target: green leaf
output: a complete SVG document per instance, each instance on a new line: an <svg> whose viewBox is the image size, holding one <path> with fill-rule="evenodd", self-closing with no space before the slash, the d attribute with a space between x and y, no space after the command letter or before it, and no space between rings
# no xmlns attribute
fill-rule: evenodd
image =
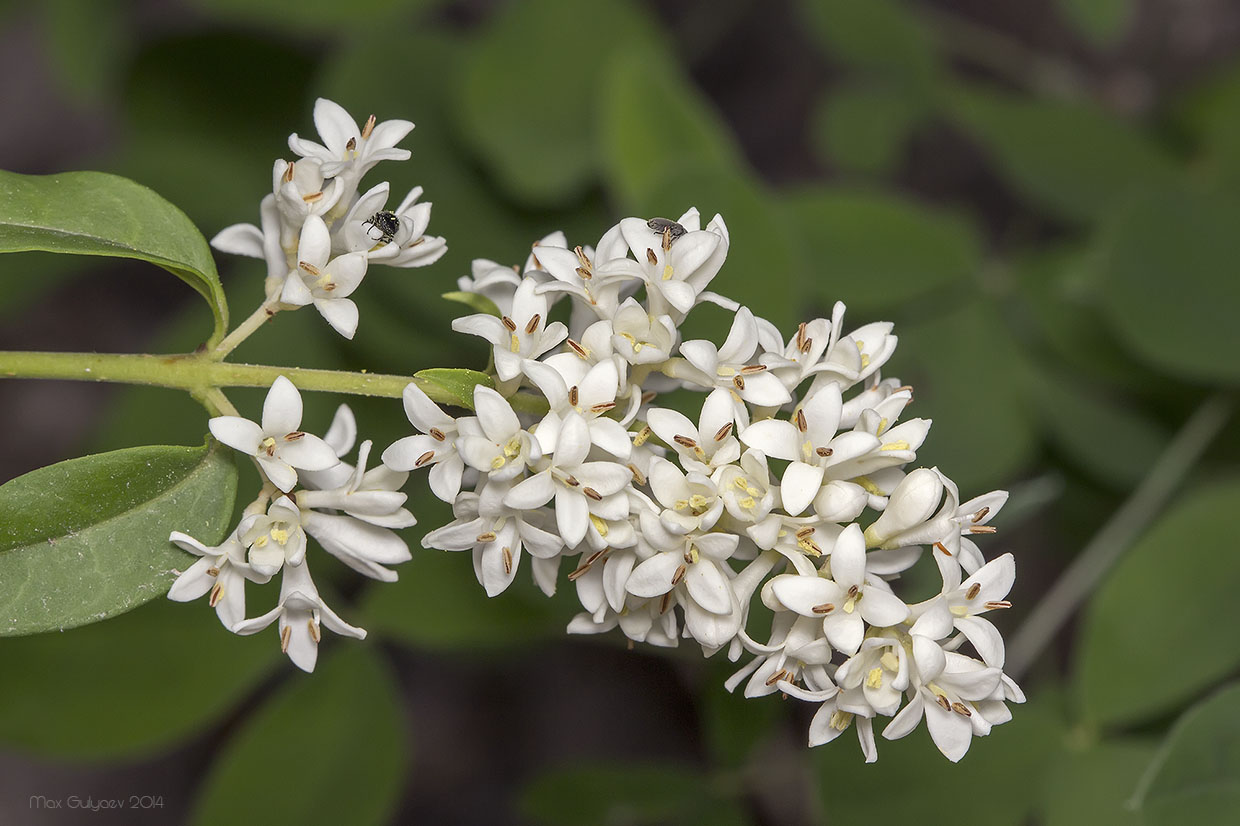
<svg viewBox="0 0 1240 826"><path fill-rule="evenodd" d="M958 127L977 141L994 162L999 173L1022 197L1064 219L1084 222L1104 216L1142 183L1167 179L1173 171L1172 163L1150 139L1123 121L1096 108L1084 105L1019 98L961 85L949 97L949 110Z"/></svg>
<svg viewBox="0 0 1240 826"><path fill-rule="evenodd" d="M465 305L476 312L499 317L503 314L492 300L479 293L469 292L453 291L442 294L442 298Z"/></svg>
<svg viewBox="0 0 1240 826"><path fill-rule="evenodd" d="M1131 794L1154 752L1154 746L1143 740L1126 739L1099 743L1085 750L1065 753L1052 764L1042 796L1041 818L1035 822L1046 826L1141 826L1140 817L1128 807Z"/></svg>
<svg viewBox="0 0 1240 826"><path fill-rule="evenodd" d="M669 192L668 177L689 164L699 171L714 172L736 178L743 177L745 167L742 156L728 126L700 92L669 59L648 49L637 49L618 54L608 68L601 117L605 173L611 191L630 209L649 202L656 191ZM679 193L679 199L698 196L688 189Z"/></svg>
<svg viewBox="0 0 1240 826"><path fill-rule="evenodd" d="M926 99L890 85L869 84L836 87L828 91L819 102L814 119L813 130L816 145L822 158L846 171L871 175L887 175L896 172L908 139L927 114L928 107Z"/></svg>
<svg viewBox="0 0 1240 826"><path fill-rule="evenodd" d="M224 629L204 602L188 605L162 600L120 617L63 634L40 635L6 640L0 646L5 678L0 681L0 743L34 754L77 759L99 759L148 754L170 748L223 718L266 677L282 656L273 637L239 638Z"/></svg>
<svg viewBox="0 0 1240 826"><path fill-rule="evenodd" d="M863 3L852 0L802 0L801 6L812 31L831 55L857 68L886 75L918 88L924 88L937 78L941 70L941 58L931 33L904 0L867 0Z"/></svg>
<svg viewBox="0 0 1240 826"><path fill-rule="evenodd" d="M130 258L151 262L180 277L206 299L214 314L215 326L208 347L224 336L229 314L222 289L207 243L197 229L181 211L148 188L124 178L99 172L75 172L44 176L27 176L0 170L0 252L39 250L59 253Z"/></svg>
<svg viewBox="0 0 1240 826"><path fill-rule="evenodd" d="M432 368L416 372L414 379L437 388L450 398L450 403L469 409L473 409L474 388L478 385L494 388L494 383L491 377L478 371L459 368ZM428 394L436 398L434 391Z"/></svg>
<svg viewBox="0 0 1240 826"><path fill-rule="evenodd" d="M1240 352L1240 327L1235 324L1235 310L1240 304L1240 280L1236 276L1235 263L1240 257L1240 198L1233 193L1205 194L1177 187L1152 189L1142 193L1120 214L1103 239L1104 264L1096 295L1106 318L1123 344L1136 356L1163 373L1192 380L1235 383L1240 381L1240 359L1224 355Z"/></svg>
<svg viewBox="0 0 1240 826"><path fill-rule="evenodd" d="M1092 44L1099 47L1109 47L1117 45L1129 30L1136 14L1135 0L1055 0L1060 13L1076 32L1082 36Z"/></svg>
<svg viewBox="0 0 1240 826"><path fill-rule="evenodd" d="M981 241L975 228L963 218L883 193L821 188L799 190L783 200L783 217L803 245L810 277L806 279L824 308L841 299L851 309L862 313L892 310L976 274L981 266Z"/></svg>
<svg viewBox="0 0 1240 826"><path fill-rule="evenodd" d="M1039 698L1026 704L1009 706L1014 719L994 728L987 737L973 737L968 753L959 764L953 764L939 753L927 733L924 720L913 733L894 742L881 738L880 730L889 723L878 717L874 726L879 757L877 767L862 763L855 731L847 730L835 741L811 750L823 810L830 813L832 823L848 824L872 822L878 806L885 824L949 823L953 826L988 826L1025 823L1038 795L1040 781L1060 747L1063 725L1060 709L1044 688ZM893 778L897 778L898 792L893 791Z"/></svg>
<svg viewBox="0 0 1240 826"><path fill-rule="evenodd" d="M1123 490L1137 486L1165 445L1169 437L1164 429L1146 417L1130 400L1110 397L1065 375L1041 373L1034 377L1033 396L1051 437L1060 447L1065 457L1095 478Z"/></svg>
<svg viewBox="0 0 1240 826"><path fill-rule="evenodd" d="M0 578L6 585L0 596L0 637L75 627L114 616L165 594L175 578L175 569L185 567L192 558L169 543L168 534L179 529L210 545L222 538L232 511L237 476L232 456L215 443L200 448L162 447L132 448L70 460L28 473L0 486L0 512L6 516L0 527Z"/></svg>
<svg viewBox="0 0 1240 826"><path fill-rule="evenodd" d="M1009 481L1033 459L1036 441L1027 399L1026 364L1020 348L993 304L977 299L916 325L897 326L894 331L901 341L884 375L897 376L914 387L914 401L901 418L922 417L934 420L928 438L918 454L918 465L939 467L959 484L962 495L967 498ZM846 322L846 331L856 324Z"/></svg>
<svg viewBox="0 0 1240 826"><path fill-rule="evenodd" d="M293 674L252 716L222 750L207 779L190 821L196 824L247 823L298 826L330 825L376 826L390 822L400 796L408 756L399 690L391 673L370 646L349 640L332 640L333 650L313 675Z"/></svg>
<svg viewBox="0 0 1240 826"><path fill-rule="evenodd" d="M1176 826L1187 823L1225 823L1234 820L1240 808L1240 685L1233 683L1190 709L1178 720L1142 779L1134 801L1146 826Z"/></svg>
<svg viewBox="0 0 1240 826"><path fill-rule="evenodd" d="M541 205L560 203L581 195L598 173L599 92L604 70L614 55L661 46L664 38L635 4L620 0L598 0L587 4L566 0L532 0L509 5L476 41L460 81L459 111L463 134L507 190L526 201Z"/></svg>
<svg viewBox="0 0 1240 826"><path fill-rule="evenodd" d="M688 826L731 826L747 822L736 804L721 798L709 775L688 766L668 763L645 765L576 765L544 773L527 786L520 802L520 809L525 819L541 826L659 826L672 823Z"/></svg>
<svg viewBox="0 0 1240 826"><path fill-rule="evenodd" d="M1166 713L1233 671L1240 663L1240 648L1234 644L1234 629L1240 625L1240 601L1233 599L1234 583L1240 579L1240 554L1229 552L1234 514L1240 511L1240 479L1233 477L1190 493L1147 532L1118 564L1089 603L1080 637L1077 661L1077 698L1086 717L1106 727L1133 724ZM1174 651L1174 668L1151 652Z"/></svg>

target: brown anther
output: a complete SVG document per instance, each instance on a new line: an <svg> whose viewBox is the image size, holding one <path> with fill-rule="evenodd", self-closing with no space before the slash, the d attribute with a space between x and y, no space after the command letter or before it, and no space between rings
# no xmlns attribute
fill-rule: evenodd
<svg viewBox="0 0 1240 826"><path fill-rule="evenodd" d="M633 476L634 481L640 486L644 486L646 483L646 479L643 473L634 465L630 463L627 466Z"/></svg>
<svg viewBox="0 0 1240 826"><path fill-rule="evenodd" d="M610 549L604 549L596 552L586 559L585 564L588 565L592 565Z"/></svg>
<svg viewBox="0 0 1240 826"><path fill-rule="evenodd" d="M357 145L357 141L355 137L351 137L346 144L346 149L349 153L355 151Z"/></svg>
<svg viewBox="0 0 1240 826"><path fill-rule="evenodd" d="M676 570L671 580L672 587L674 587L682 581L687 571L687 567L685 564L681 564Z"/></svg>
<svg viewBox="0 0 1240 826"><path fill-rule="evenodd" d="M975 513L972 517L972 522L976 523L980 522L989 514L990 510L989 506L984 506Z"/></svg>
<svg viewBox="0 0 1240 826"><path fill-rule="evenodd" d="M618 405L614 402L603 402L592 405L589 410L594 413L604 413L613 409Z"/></svg>
<svg viewBox="0 0 1240 826"><path fill-rule="evenodd" d="M753 365L747 365L739 369L741 373L747 375L751 375L765 371L768 369L767 365L761 364L757 364Z"/></svg>
<svg viewBox="0 0 1240 826"><path fill-rule="evenodd" d="M320 271L316 266L304 261L298 261L298 267L310 274L316 276L320 275Z"/></svg>
<svg viewBox="0 0 1240 826"><path fill-rule="evenodd" d="M808 426L806 417L803 410L798 409L794 417L794 422L799 432L803 433L807 432Z"/></svg>
<svg viewBox="0 0 1240 826"><path fill-rule="evenodd" d="M321 640L321 630L318 624L313 619L309 619L307 622L308 629L313 640L317 645Z"/></svg>
<svg viewBox="0 0 1240 826"><path fill-rule="evenodd" d="M804 550L814 556L821 556L823 552L820 546L812 540L807 538L800 540L803 545Z"/></svg>
<svg viewBox="0 0 1240 826"><path fill-rule="evenodd" d="M972 716L971 712L962 702L956 702L951 704L951 710L967 718Z"/></svg>
<svg viewBox="0 0 1240 826"><path fill-rule="evenodd" d="M284 440L287 442L294 442L303 439L306 435L306 433L302 431L294 431L284 435Z"/></svg>
<svg viewBox="0 0 1240 826"><path fill-rule="evenodd" d="M526 326L525 331L527 335L532 335L537 329L541 321L541 315L536 312L530 319Z"/></svg>
<svg viewBox="0 0 1240 826"><path fill-rule="evenodd" d="M209 606L213 608L218 604L222 597L223 591L222 585L218 582L212 587L209 598Z"/></svg>
<svg viewBox="0 0 1240 826"><path fill-rule="evenodd" d="M816 529L812 526L807 526L800 529L794 534L797 539L804 539L814 534Z"/></svg>
<svg viewBox="0 0 1240 826"><path fill-rule="evenodd" d="M997 528L993 526L983 525L973 525L968 528L969 533L974 534L992 534L997 533Z"/></svg>
<svg viewBox="0 0 1240 826"><path fill-rule="evenodd" d="M824 603L822 604L816 605L811 608L812 613L823 615L829 614L836 609L833 603Z"/></svg>
<svg viewBox="0 0 1240 826"><path fill-rule="evenodd" d="M731 421L719 429L714 436L714 441L722 441L730 435L733 429L734 425Z"/></svg>
<svg viewBox="0 0 1240 826"><path fill-rule="evenodd" d="M581 344L570 338L565 341L571 349L580 357L584 359L588 359L588 353Z"/></svg>
<svg viewBox="0 0 1240 826"><path fill-rule="evenodd" d="M376 118L374 114L370 114L363 128L361 135L361 139L367 139L371 136L376 122Z"/></svg>
<svg viewBox="0 0 1240 826"><path fill-rule="evenodd" d="M658 265L658 257L652 248L648 248L646 252L647 254L647 258L650 264L654 265Z"/></svg>
<svg viewBox="0 0 1240 826"><path fill-rule="evenodd" d="M676 435L672 437L674 442L680 445L691 449L697 447L698 443L692 438L682 435Z"/></svg>
<svg viewBox="0 0 1240 826"><path fill-rule="evenodd" d="M565 483L571 487L579 487L581 484L577 478L573 475L569 475L565 480Z"/></svg>
<svg viewBox="0 0 1240 826"><path fill-rule="evenodd" d="M660 614L665 614L667 611L670 605L672 594L671 590L663 595L660 606Z"/></svg>
<svg viewBox="0 0 1240 826"><path fill-rule="evenodd" d="M286 626L281 633L281 649L282 653L287 653L291 638L292 629L291 626Z"/></svg>
<svg viewBox="0 0 1240 826"><path fill-rule="evenodd" d="M807 354L811 351L813 344L813 337L807 338L803 344L800 348L800 352Z"/></svg>
<svg viewBox="0 0 1240 826"><path fill-rule="evenodd" d="M500 318L505 327L511 332L515 332L517 329L517 325L512 319L505 315Z"/></svg>
<svg viewBox="0 0 1240 826"><path fill-rule="evenodd" d="M801 322L798 326L795 342L797 349L801 349L804 345L806 338L806 331L807 325L805 322Z"/></svg>
<svg viewBox="0 0 1240 826"><path fill-rule="evenodd" d="M579 390L578 386L574 385L568 389L568 401L571 406L577 406L579 399Z"/></svg>
<svg viewBox="0 0 1240 826"><path fill-rule="evenodd" d="M433 459L435 455L435 451L427 451L419 456L414 465L416 467L422 467Z"/></svg>
<svg viewBox="0 0 1240 826"><path fill-rule="evenodd" d="M567 577L568 581L574 581L589 571L591 564L587 563L580 566L576 569L568 574Z"/></svg>
<svg viewBox="0 0 1240 826"><path fill-rule="evenodd" d="M577 267L575 271L583 280L588 280L592 279L592 272L582 267Z"/></svg>
<svg viewBox="0 0 1240 826"><path fill-rule="evenodd" d="M288 162L283 178L284 182L292 182L294 178L294 174L295 166L294 162Z"/></svg>
<svg viewBox="0 0 1240 826"><path fill-rule="evenodd" d="M642 395L640 400L641 404L648 404L656 398L658 394L654 391L645 391Z"/></svg>
<svg viewBox="0 0 1240 826"><path fill-rule="evenodd" d="M825 458L833 455L833 449L828 447L819 447L815 449L815 453L817 456Z"/></svg>
<svg viewBox="0 0 1240 826"><path fill-rule="evenodd" d="M847 596L851 599L856 599L859 593L859 589L857 585L851 585L847 592Z"/></svg>
<svg viewBox="0 0 1240 826"><path fill-rule="evenodd" d="M219 568L213 566L207 569L207 574L213 577L218 576L220 572Z"/></svg>
<svg viewBox="0 0 1240 826"><path fill-rule="evenodd" d="M509 547L503 545L502 550L502 555L505 575L509 575L512 573L513 563L513 558L512 553Z"/></svg>
<svg viewBox="0 0 1240 826"><path fill-rule="evenodd" d="M935 542L934 547L949 557L954 556L949 549L941 542Z"/></svg>
<svg viewBox="0 0 1240 826"><path fill-rule="evenodd" d="M1012 607L1012 602L1005 600L999 601L988 601L983 605L989 610L998 610L1010 608Z"/></svg>
<svg viewBox="0 0 1240 826"><path fill-rule="evenodd" d="M745 383L743 377L739 374L734 376L732 382L738 391L743 391L745 387Z"/></svg>
<svg viewBox="0 0 1240 826"><path fill-rule="evenodd" d="M335 290L337 288L337 284L333 282L329 282L323 286L324 291L330 292Z"/></svg>
<svg viewBox="0 0 1240 826"><path fill-rule="evenodd" d="M981 588L981 583L975 583L966 591L965 598L968 600L974 600L980 592Z"/></svg>
<svg viewBox="0 0 1240 826"><path fill-rule="evenodd" d="M574 252L580 263L581 268L583 268L588 271L592 270L592 265L590 260L585 254L582 245L578 245L574 248Z"/></svg>
<svg viewBox="0 0 1240 826"><path fill-rule="evenodd" d="M896 388L892 394L906 391L911 392L913 391L913 387L909 385L904 385Z"/></svg>
<svg viewBox="0 0 1240 826"><path fill-rule="evenodd" d="M770 676L765 682L765 686L772 686L790 674L786 669L781 668Z"/></svg>
<svg viewBox="0 0 1240 826"><path fill-rule="evenodd" d="M446 435L442 431L435 427L431 427L428 432L429 435L436 440L441 442L446 440Z"/></svg>
<svg viewBox="0 0 1240 826"><path fill-rule="evenodd" d="M597 491L589 486L582 487L582 492L589 498L595 501L601 501L604 497Z"/></svg>
<svg viewBox="0 0 1240 826"><path fill-rule="evenodd" d="M952 711L952 705L945 696L938 694L936 697L936 702L945 710Z"/></svg>
<svg viewBox="0 0 1240 826"><path fill-rule="evenodd" d="M635 642L631 639L626 639L626 650L631 651L635 650Z"/></svg>
<svg viewBox="0 0 1240 826"><path fill-rule="evenodd" d="M314 203L320 201L324 197L324 193L321 190L313 193L309 193L302 196L302 200L307 203Z"/></svg>
<svg viewBox="0 0 1240 826"><path fill-rule="evenodd" d="M498 535L493 531L487 531L480 534L476 537L476 542L481 543L487 543L495 541Z"/></svg>
<svg viewBox="0 0 1240 826"><path fill-rule="evenodd" d="M265 451L268 457L274 457L276 450L274 443L273 445L266 446Z"/></svg>
<svg viewBox="0 0 1240 826"><path fill-rule="evenodd" d="M672 243L672 230L670 226L665 226L662 237L662 249L666 252L670 251Z"/></svg>

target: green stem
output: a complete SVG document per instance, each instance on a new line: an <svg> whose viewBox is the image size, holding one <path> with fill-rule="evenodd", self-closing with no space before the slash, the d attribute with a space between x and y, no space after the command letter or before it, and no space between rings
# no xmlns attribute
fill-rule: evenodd
<svg viewBox="0 0 1240 826"><path fill-rule="evenodd" d="M437 384L414 377L292 367L227 363L214 360L213 354L168 355L25 352L21 351L0 351L0 378L34 378L123 383L185 389L200 398L207 398L210 389L226 387L269 387L279 375L287 376L300 390L323 391L354 395L400 398L406 384L415 383L433 400L440 403L459 404L458 400Z"/></svg>
<svg viewBox="0 0 1240 826"><path fill-rule="evenodd" d="M209 358L218 361L222 360L255 331L279 311L279 307L264 301L255 312L230 333L217 345L209 351Z"/></svg>
<svg viewBox="0 0 1240 826"><path fill-rule="evenodd" d="M1199 406L1164 450L1139 486L1075 558L1019 629L1008 649L1005 672L1017 679L1033 662L1082 603L1095 589L1105 575L1162 510L1172 496L1181 490L1185 479L1209 444L1223 429L1232 412L1232 401L1221 393L1209 398Z"/></svg>

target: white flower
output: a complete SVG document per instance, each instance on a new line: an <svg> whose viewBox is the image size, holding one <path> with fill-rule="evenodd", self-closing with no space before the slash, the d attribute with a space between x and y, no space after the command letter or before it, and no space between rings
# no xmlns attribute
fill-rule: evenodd
<svg viewBox="0 0 1240 826"><path fill-rule="evenodd" d="M375 223L376 216L383 211L389 194L389 183L383 182L362 195L350 208L334 234L334 249L339 252L358 252L366 254L370 261L398 267L419 267L428 265L439 259L447 250L445 239L438 237L427 237L425 233L430 221L431 204L416 202L423 192L421 187L414 188L395 211L388 213L397 226L389 238Z"/></svg>
<svg viewBox="0 0 1240 826"><path fill-rule="evenodd" d="M865 575L865 546L860 527L853 523L845 528L836 541L829 560L831 580L821 576L781 575L768 582L771 598L767 603L773 610L786 609L807 617L821 617L827 638L835 648L849 655L856 654L862 642L866 624L876 627L892 626L906 619L910 612L908 606L892 593L884 581Z"/></svg>
<svg viewBox="0 0 1240 826"><path fill-rule="evenodd" d="M457 282L459 291L481 295L495 304L501 315L511 316L514 296L523 279L521 275L512 268L486 259L474 259L471 263L471 276L461 276Z"/></svg>
<svg viewBox="0 0 1240 826"><path fill-rule="evenodd" d="M697 372L681 370L673 375L710 386L722 387L731 391L735 398L762 407L779 406L791 400L790 392L776 376L768 372L765 364L750 363L758 347L758 329L753 314L746 308L738 309L724 345L717 349L713 343L703 340L686 341L680 345L680 353ZM739 410L749 420L742 406Z"/></svg>
<svg viewBox="0 0 1240 826"><path fill-rule="evenodd" d="M382 453L382 462L393 470L403 472L430 466L429 484L436 496L446 502L452 503L460 490L465 465L455 446L460 421L446 414L413 382L405 387L402 395L406 417L420 433L397 440Z"/></svg>
<svg viewBox="0 0 1240 826"><path fill-rule="evenodd" d="M282 243L291 243L296 232L311 215L322 217L328 214L337 204L344 192L341 181L324 175L320 164L317 160L307 159L295 163L282 160L275 161L272 174L273 188L277 206L283 219Z"/></svg>
<svg viewBox="0 0 1240 826"><path fill-rule="evenodd" d="M326 470L340 462L335 452L323 439L299 430L302 417L302 400L296 388L287 378L280 376L273 383L265 399L261 425L240 417L226 416L211 418L209 428L214 437L224 444L256 458L269 480L282 491L291 491L297 482L297 469L316 471Z"/></svg>
<svg viewBox="0 0 1240 826"><path fill-rule="evenodd" d="M718 469L714 477L725 508L732 517L742 523L757 523L767 518L775 504L775 488L771 485L766 457L760 452L750 449L741 456L738 464L730 464Z"/></svg>
<svg viewBox="0 0 1240 826"><path fill-rule="evenodd" d="M648 411L647 422L655 434L677 453L683 466L688 470L709 474L738 460L741 452L739 443L734 434L734 412L730 390L717 388L707 396L702 405L699 422L696 426L683 414L667 408L655 408Z"/></svg>
<svg viewBox="0 0 1240 826"><path fill-rule="evenodd" d="M652 462L648 479L655 497L664 508L661 517L664 527L670 532L683 535L696 531L708 531L715 525L723 511L724 503L710 477L692 470L687 475L666 459L657 459Z"/></svg>
<svg viewBox="0 0 1240 826"><path fill-rule="evenodd" d="M383 160L408 160L410 151L394 148L414 127L413 123L403 120L391 120L376 124L373 114L363 127L359 128L351 116L339 105L320 97L314 107L314 122L323 144L303 139L296 134L291 135L288 142L290 149L302 157L315 159L321 163L323 174L328 177L340 177L355 185L374 165Z"/></svg>
<svg viewBox="0 0 1240 826"><path fill-rule="evenodd" d="M341 404L337 408L327 432L323 435L323 440L335 453L340 460L352 450L357 438L357 428L356 419L350 407L346 404ZM323 490L337 488L347 483L353 474L353 466L342 461L324 471L302 471L299 475L299 482L306 488Z"/></svg>
<svg viewBox="0 0 1240 826"><path fill-rule="evenodd" d="M267 576L275 575L286 563L295 566L303 563L307 547L307 539L302 523L302 512L288 496L282 496L272 502L266 513L254 513L243 518L237 529L238 536L248 550L248 562L257 573Z"/></svg>
<svg viewBox="0 0 1240 826"><path fill-rule="evenodd" d="M1002 668L1005 657L1005 646L1000 632L980 614L1012 607L1006 598L1015 580L1015 560L1009 552L989 562L961 584L957 578L946 581L940 595L912 608L917 619L909 633L937 640L944 639L955 630L961 632L974 647L987 665Z"/></svg>
<svg viewBox="0 0 1240 826"><path fill-rule="evenodd" d="M717 214L706 230L699 230L700 218L696 209L691 209L676 222L684 232L677 233L674 228L667 232L639 218L626 218L620 222L620 230L635 258L641 278L646 282L652 315L671 315L681 320L696 304L700 296L722 266L728 250L729 236L721 218Z"/></svg>
<svg viewBox="0 0 1240 826"><path fill-rule="evenodd" d="M475 314L456 319L451 326L456 331L479 336L490 342L493 346L496 373L501 382L508 382L520 376L525 361L538 358L567 338L567 330L561 322L547 323L548 302L545 297L536 293L537 282L527 277L514 295L512 314L498 318L485 314Z"/></svg>
<svg viewBox="0 0 1240 826"><path fill-rule="evenodd" d="M616 408L620 376L615 361L608 359L592 365L572 354L563 354L541 362L528 362L525 367L527 375L548 399L552 415L561 418L572 415L580 416L588 426L591 443L621 460L628 461L632 445L629 434L620 422L606 416Z"/></svg>
<svg viewBox="0 0 1240 826"><path fill-rule="evenodd" d="M284 248L283 229L280 213L274 195L265 196L260 205L261 229L251 224L234 224L220 231L211 241L211 246L222 252L264 259L268 270L265 292L268 301L278 297L291 265L289 257Z"/></svg>
<svg viewBox="0 0 1240 826"><path fill-rule="evenodd" d="M220 546L206 546L186 534L174 531L168 539L184 550L202 557L179 575L168 592L168 597L174 601L188 602L210 593L209 604L216 610L218 618L226 628L230 628L245 617L245 579L262 585L270 580L270 575L263 575L256 571L245 561L245 550L235 530Z"/></svg>
<svg viewBox="0 0 1240 826"><path fill-rule="evenodd" d="M298 264L285 281L280 298L281 302L295 306L303 306L312 303L318 311L338 333L350 339L354 336L358 322L358 310L355 303L347 298L360 284L367 271L367 256L363 253L348 253L331 258L331 237L326 225L320 217L311 214L302 227L298 247Z"/></svg>
<svg viewBox="0 0 1240 826"><path fill-rule="evenodd" d="M323 602L305 564L286 566L282 579L279 603L275 608L259 617L239 622L232 630L239 635L250 635L262 630L277 620L282 650L296 666L307 672L313 672L316 663L322 625L340 635L364 640L366 631L346 623L329 607Z"/></svg>
<svg viewBox="0 0 1240 826"><path fill-rule="evenodd" d="M525 471L527 463L532 463L541 458L541 445L521 428L520 421L507 400L495 391L482 385L477 385L474 390L474 405L482 435L461 435L457 442L457 449L464 463L487 475L493 481L504 481L512 479Z"/></svg>

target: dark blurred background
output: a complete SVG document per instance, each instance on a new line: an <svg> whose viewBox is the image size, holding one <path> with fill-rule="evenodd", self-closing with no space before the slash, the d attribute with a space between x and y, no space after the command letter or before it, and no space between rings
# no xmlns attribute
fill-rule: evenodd
<svg viewBox="0 0 1240 826"><path fill-rule="evenodd" d="M477 256L519 264L533 240L557 228L585 245L622 216L723 212L733 235L730 258L715 286L788 330L845 300L850 324L894 320L902 343L888 370L917 387L917 414L936 419L919 464L940 466L970 496L1005 486L1013 496L985 553L1015 552L1020 576L1001 629L1011 636L1063 569L1143 481L1193 410L1240 381L1240 6L1231 0L863 0L500 1L52 0L0 3L0 168L28 174L95 168L135 178L181 207L209 238L229 223L254 221L289 131L313 136L312 101L323 94L363 117L413 119L412 161L378 167L397 193L420 183L435 206L430 232L448 237L449 253L428 270L372 271L357 296L362 324L353 343L339 341L312 313L283 314L240 348L238 360L405 373L432 366L481 366L484 354L446 331L457 308L439 299ZM790 824L845 823L855 819L1062 826L1140 822L1124 805L1179 712L1237 673L1234 529L1240 439L1231 427L1155 503L1161 517L1022 679L1031 701L953 767L921 732L895 744L880 740L878 766L864 766L852 734L811 752L802 745L812 707L793 701L737 699L721 689L731 664L690 651L626 650L620 639L565 639L572 590L544 601L523 574L504 596L487 601L465 556L418 549L396 585L375 585L332 571L340 614L372 631L365 643L325 639L318 673L308 678L280 658L274 635L230 637L205 606L156 603L91 628L0 642L0 823ZM0 258L0 349L187 352L207 336L209 317L190 289L149 265L28 253ZM54 382L0 381L0 481L73 456L135 444L200 444L206 419L192 400L171 391ZM262 299L262 263L220 256L218 262L236 319ZM29 797L159 798L160 808L90 813L30 808ZM354 402L363 436L383 446L409 430L396 403ZM449 516L415 480L410 544ZM307 428L323 431L339 399L307 396ZM722 339L726 320L705 312L689 335ZM1174 599L1187 570L1218 593ZM262 393L229 392L243 412L257 412ZM1199 657L1209 666L1177 670L1167 663Z"/></svg>

